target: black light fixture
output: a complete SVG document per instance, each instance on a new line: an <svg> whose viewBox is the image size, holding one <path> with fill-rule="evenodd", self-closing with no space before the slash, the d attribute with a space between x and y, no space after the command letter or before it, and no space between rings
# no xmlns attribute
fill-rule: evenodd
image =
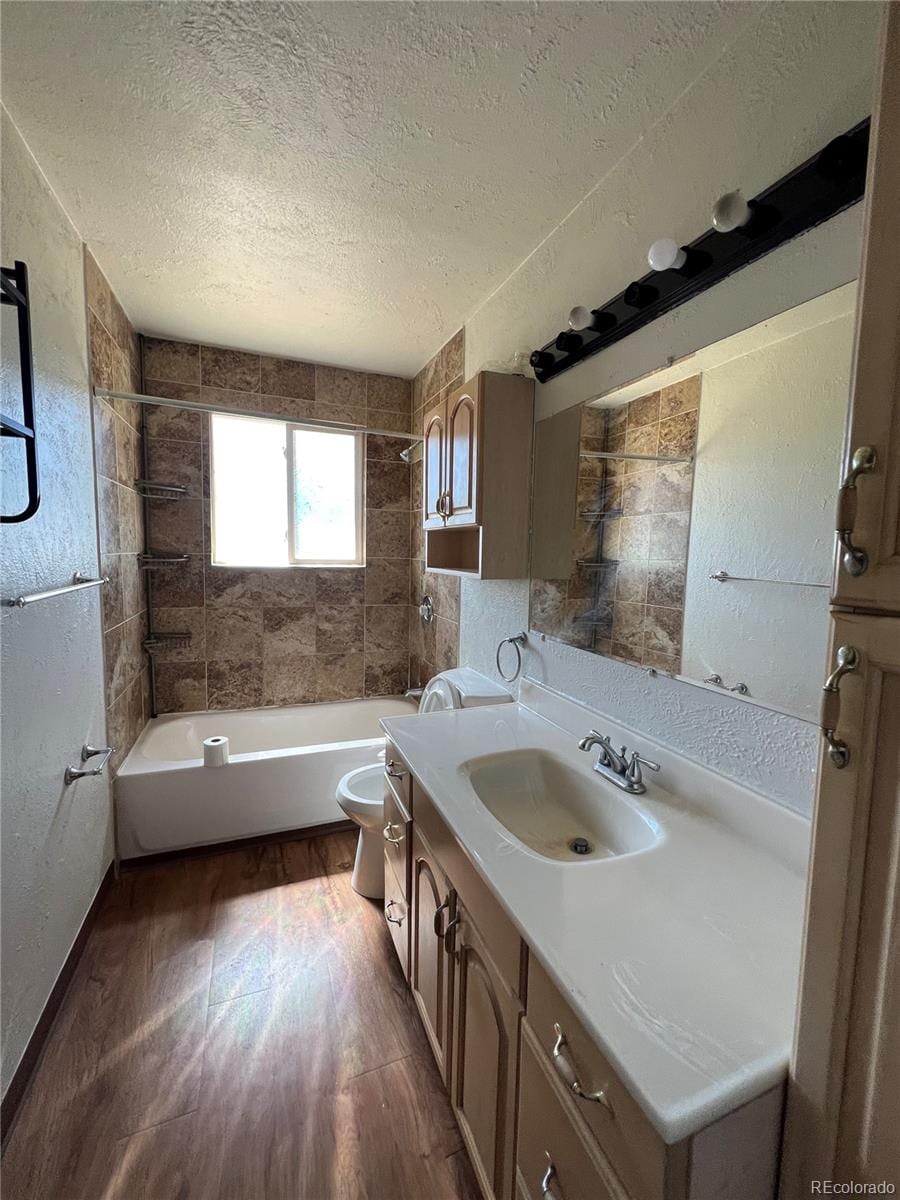
<svg viewBox="0 0 900 1200"><path fill-rule="evenodd" d="M537 381L544 382L625 337L772 250L834 216L860 200L864 193L870 122L868 118L827 144L822 150L753 198L746 199L736 190L719 197L713 212L712 227L688 244L680 245L671 238L659 239L651 248L653 270L595 309L579 305L569 313L569 327L529 356Z"/></svg>

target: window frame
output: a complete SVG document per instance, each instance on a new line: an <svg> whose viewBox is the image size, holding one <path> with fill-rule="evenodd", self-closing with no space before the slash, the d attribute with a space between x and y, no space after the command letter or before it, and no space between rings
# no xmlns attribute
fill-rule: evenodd
<svg viewBox="0 0 900 1200"><path fill-rule="evenodd" d="M364 433L339 427L329 428L300 421L286 421L286 485L285 492L288 509L287 545L289 566L322 567L358 569L365 566L365 505L364 484L365 452ZM295 459L294 430L344 435L353 439L354 450L355 528L356 556L353 561L342 559L302 559L295 555L295 510L293 488Z"/></svg>
<svg viewBox="0 0 900 1200"><path fill-rule="evenodd" d="M360 569L365 567L365 432L338 426L332 427L304 422L256 416L237 410L233 412L211 413L208 442L209 452L210 511L209 524L211 566L225 569L248 570L302 568ZM285 469L283 494L286 507L286 551L284 563L240 563L216 560L216 485L214 420L216 416L235 417L250 421L282 424L285 430ZM295 555L294 482L295 465L294 430L325 433L339 433L354 439L355 530L356 558L352 561L345 559L304 559Z"/></svg>

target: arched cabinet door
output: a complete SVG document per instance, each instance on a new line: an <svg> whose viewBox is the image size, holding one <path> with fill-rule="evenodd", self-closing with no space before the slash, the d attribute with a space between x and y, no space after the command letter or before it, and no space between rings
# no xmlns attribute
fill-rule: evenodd
<svg viewBox="0 0 900 1200"><path fill-rule="evenodd" d="M445 950L444 933L453 916L454 896L434 858L433 853L416 829L413 835L412 888L413 903L412 952L411 984L414 998L442 1076L447 1081L447 1045L449 1038L449 993L450 959Z"/></svg>
<svg viewBox="0 0 900 1200"><path fill-rule="evenodd" d="M423 524L426 529L442 528L445 524L444 508L446 501L445 493L446 451L446 406L443 402L425 415L423 427Z"/></svg>
<svg viewBox="0 0 900 1200"><path fill-rule="evenodd" d="M480 404L477 387L459 389L451 394L447 402L447 462L446 485L449 501L445 504L448 526L479 524L478 468Z"/></svg>
<svg viewBox="0 0 900 1200"><path fill-rule="evenodd" d="M453 1064L450 1097L472 1162L485 1194L500 1200L511 1200L513 1186L515 1091L519 1028L519 1007L491 961L480 936L457 899L458 926L449 934L454 941L455 973L453 1027Z"/></svg>

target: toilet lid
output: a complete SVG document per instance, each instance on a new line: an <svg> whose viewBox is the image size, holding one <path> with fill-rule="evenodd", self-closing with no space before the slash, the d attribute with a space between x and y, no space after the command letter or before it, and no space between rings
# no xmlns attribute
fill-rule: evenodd
<svg viewBox="0 0 900 1200"><path fill-rule="evenodd" d="M421 699L419 711L423 713L456 709L460 707L460 698L458 690L450 681L440 675L438 675L429 682Z"/></svg>

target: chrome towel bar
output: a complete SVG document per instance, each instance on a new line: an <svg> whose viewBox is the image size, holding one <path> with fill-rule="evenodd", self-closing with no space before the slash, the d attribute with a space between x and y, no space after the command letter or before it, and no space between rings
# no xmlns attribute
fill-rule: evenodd
<svg viewBox="0 0 900 1200"><path fill-rule="evenodd" d="M70 765L65 768L64 779L65 783L68 787L80 778L101 776L110 759L115 752L113 747L97 748L85 743L82 748L81 755L82 764L97 756L102 756L101 761L97 767L91 768L78 768Z"/></svg>
<svg viewBox="0 0 900 1200"><path fill-rule="evenodd" d="M73 576L70 584L36 593L21 595L8 599L4 602L6 606L23 608L35 602L73 592L100 586L109 582L108 576L93 579L83 572L76 572Z"/></svg>

